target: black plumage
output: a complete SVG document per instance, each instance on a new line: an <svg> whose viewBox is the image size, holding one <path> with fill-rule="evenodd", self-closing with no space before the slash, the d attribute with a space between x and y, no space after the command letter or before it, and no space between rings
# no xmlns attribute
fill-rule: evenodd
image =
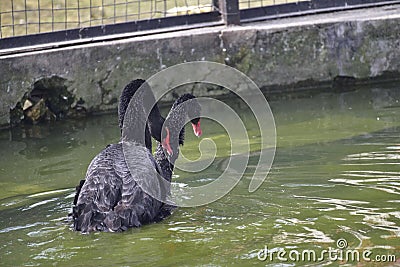
<svg viewBox="0 0 400 267"><path fill-rule="evenodd" d="M178 107L188 95L183 96L176 101L166 120L170 128L170 135L174 141L170 144L174 152L171 156L165 153L160 142L157 147L155 157L151 154L151 141L150 133L157 141L161 141L161 128L164 121L159 112L157 104L152 108L148 120L144 115L150 108L142 103L155 100L150 88L144 86L143 90L135 91L145 82L141 80L135 80L128 84L121 93L119 112L119 127L124 127L123 123L126 111L131 97L136 93L134 100L138 102L130 103L129 110L133 118L127 126L133 127L134 134L124 137L129 139L129 156L133 157L134 171L128 167L123 150L123 143L109 145L94 158L88 168L86 177L77 187L77 191L74 201L72 216L74 221L74 229L81 232L102 231L122 231L132 227L138 227L144 224L160 221L171 213L174 206L166 204L152 197L143 191L136 182L139 180L150 181L156 172L160 174L169 182L171 181L174 162L179 152L179 143L183 143L183 138L179 141L183 134L184 119L188 115L188 111ZM164 188L164 198L170 194L169 183L168 188ZM137 129L145 129L144 138ZM200 116L200 107L196 101L198 106L197 111Z"/></svg>

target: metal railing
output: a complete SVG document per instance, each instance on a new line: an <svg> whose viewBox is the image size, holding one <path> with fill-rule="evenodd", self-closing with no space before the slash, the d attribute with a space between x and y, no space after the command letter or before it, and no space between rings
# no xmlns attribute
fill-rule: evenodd
<svg viewBox="0 0 400 267"><path fill-rule="evenodd" d="M216 10L219 1L207 0L111 0L86 0L82 1L78 0L0 0L0 38L2 38L39 33L109 24L121 23L125 22L174 16L204 13ZM242 9L292 3L302 1L294 0L239 0L239 9Z"/></svg>
<svg viewBox="0 0 400 267"><path fill-rule="evenodd" d="M163 0L59 0L0 0L0 25L1 29L0 34L1 38L55 31L118 23L171 16L175 16L185 14L193 14L203 12L207 12L212 10L212 0L173 0L171 1Z"/></svg>
<svg viewBox="0 0 400 267"><path fill-rule="evenodd" d="M0 49L8 49L16 47L27 46L55 42L79 40L104 36L177 26L184 26L208 23L216 25L229 24L238 24L249 21L261 20L280 17L338 10L395 3L400 3L400 0L0 0Z"/></svg>

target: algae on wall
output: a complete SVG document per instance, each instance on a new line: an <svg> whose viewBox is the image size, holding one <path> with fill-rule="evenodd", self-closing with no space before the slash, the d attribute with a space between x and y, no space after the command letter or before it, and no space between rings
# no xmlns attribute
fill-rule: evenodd
<svg viewBox="0 0 400 267"><path fill-rule="evenodd" d="M356 20L328 22L317 24L302 24L271 28L262 23L252 25L221 28L207 28L188 31L160 34L116 41L85 45L47 51L28 53L0 59L0 125L7 125L10 121L10 111L20 107L25 95L33 90L37 81L54 77L62 79L73 100L69 107L82 107L88 112L114 110L117 106L119 94L124 86L131 80L137 78L148 78L164 68L184 62L205 60L223 63L236 68L250 77L261 88L276 86L283 88L306 81L325 82L335 80L337 76L353 77L359 79L366 79L379 76L387 72L400 73L400 15L374 20ZM226 94L222 88L208 86L193 86L197 96ZM174 95L170 92L165 99L172 100Z"/></svg>

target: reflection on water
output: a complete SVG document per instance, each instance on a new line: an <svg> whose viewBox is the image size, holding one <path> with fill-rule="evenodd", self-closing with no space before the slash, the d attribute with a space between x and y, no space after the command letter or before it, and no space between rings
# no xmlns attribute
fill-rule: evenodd
<svg viewBox="0 0 400 267"><path fill-rule="evenodd" d="M65 215L70 212L75 186L84 176L90 160L107 144L118 142L117 117L113 114L77 121L65 121L39 126L28 126L0 132L0 256L2 266L36 266L40 265L83 266L136 266L146 264L155 266L202 265L212 266L278 264L283 262L259 262L256 254L267 245L270 250L276 252L282 249L312 249L318 251L329 248L336 248L336 240L345 238L350 249L371 249L373 254L396 255L399 259L400 243L400 90L394 84L386 88L368 88L340 93L319 93L300 97L276 98L270 102L276 120L278 145L274 164L269 176L259 190L252 194L246 191L258 160L260 136L253 117L238 100L232 99L226 102L239 112L246 125L250 139L251 156L245 176L231 192L217 202L197 208L180 208L164 222L130 230L123 234L96 233L84 235L71 231ZM188 173L177 170L174 176L174 188L203 185L214 181L226 166L230 149L229 140L221 126L205 119L202 124L204 137L213 139L217 147L217 158L210 167L200 173ZM199 159L198 140L188 130L187 137L182 153L189 160ZM340 264L324 258L319 264ZM286 262L289 266L305 264L300 262Z"/></svg>

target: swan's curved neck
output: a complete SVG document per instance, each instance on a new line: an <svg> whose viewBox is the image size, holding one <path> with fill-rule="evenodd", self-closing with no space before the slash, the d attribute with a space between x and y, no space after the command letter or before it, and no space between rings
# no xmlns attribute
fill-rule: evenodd
<svg viewBox="0 0 400 267"><path fill-rule="evenodd" d="M167 120L168 120L168 124L173 135L177 135L182 128L183 128L185 124L185 120L188 114L187 110L187 106L185 104L181 104L179 105L174 107L168 115Z"/></svg>
<svg viewBox="0 0 400 267"><path fill-rule="evenodd" d="M130 82L124 89L121 94L118 112L120 129L122 134L124 125L129 124L129 129L124 129L124 133L121 140L134 140L136 141L145 140L146 147L151 151L151 139L150 135L158 141L161 141L161 128L164 122L164 119L161 115L153 93L147 83L144 80L138 79ZM150 129L146 128L148 124ZM127 112L131 114L126 115ZM148 115L148 120L146 116L146 115Z"/></svg>
<svg viewBox="0 0 400 267"><path fill-rule="evenodd" d="M135 142L143 145L147 145L148 141L145 140L149 138L149 132L147 126L146 110L144 106L145 98L145 90L138 90L133 96L130 101L128 106L125 111L123 119L122 134L121 140L124 141Z"/></svg>

